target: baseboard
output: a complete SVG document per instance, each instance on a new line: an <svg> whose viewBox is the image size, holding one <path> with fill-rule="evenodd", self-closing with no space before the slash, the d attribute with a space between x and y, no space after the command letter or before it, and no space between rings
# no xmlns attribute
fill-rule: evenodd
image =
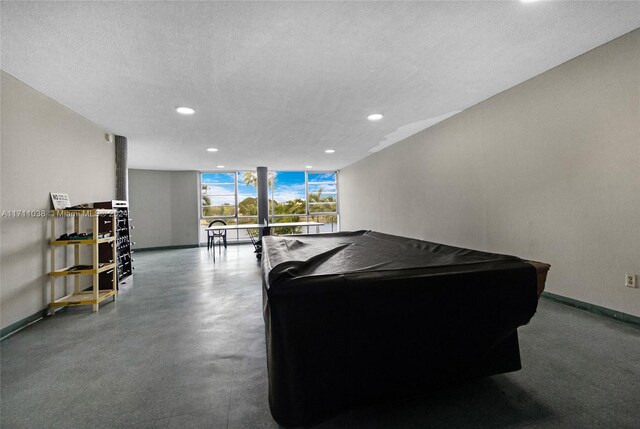
<svg viewBox="0 0 640 429"><path fill-rule="evenodd" d="M133 250L136 252L152 251L161 250L173 250L177 249L196 248L200 247L200 245L198 244L191 244L187 245L183 245L165 246L152 247L140 248L137 247Z"/></svg>
<svg viewBox="0 0 640 429"><path fill-rule="evenodd" d="M603 307L555 294L544 291L541 297L547 300L565 305L603 316L636 326L636 327L640 328L640 317L635 316Z"/></svg>
<svg viewBox="0 0 640 429"><path fill-rule="evenodd" d="M36 322L48 316L50 309L46 308L29 316L11 324L4 328L0 329L0 341L12 335ZM55 313L65 310L66 308L63 307L55 309Z"/></svg>

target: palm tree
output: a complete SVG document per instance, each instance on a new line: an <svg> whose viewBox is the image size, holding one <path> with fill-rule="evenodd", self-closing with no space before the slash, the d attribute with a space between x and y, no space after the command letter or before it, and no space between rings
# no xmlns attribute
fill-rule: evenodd
<svg viewBox="0 0 640 429"><path fill-rule="evenodd" d="M322 197L322 193L323 191L322 187L319 187L316 193L310 192L309 192L308 196L309 202L314 202L318 203L323 201Z"/></svg>
<svg viewBox="0 0 640 429"><path fill-rule="evenodd" d="M205 207L211 205L211 201L210 197L206 194L208 190L208 185L204 184L202 184L202 205L204 209L203 212L203 216L205 211L206 212L209 207Z"/></svg>
<svg viewBox="0 0 640 429"><path fill-rule="evenodd" d="M243 183L246 185L252 186L257 189L257 171L244 171L243 174ZM274 186L276 181L276 172L268 172L267 180L268 182L268 186L271 190Z"/></svg>

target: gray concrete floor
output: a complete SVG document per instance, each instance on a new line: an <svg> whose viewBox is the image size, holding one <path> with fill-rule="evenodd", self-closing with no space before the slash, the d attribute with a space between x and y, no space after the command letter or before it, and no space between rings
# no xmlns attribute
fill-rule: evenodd
<svg viewBox="0 0 640 429"><path fill-rule="evenodd" d="M231 246L217 255L215 265L206 248L141 252L136 254L134 284L121 292L117 302L104 304L95 315L86 307L74 308L35 324L0 342L1 364L1 428L278 428L269 413L259 268L250 245ZM319 425L315 429L353 428L640 428L640 329L547 301L541 301L537 314L529 325L519 329L523 369L426 394L420 397L352 410Z"/></svg>

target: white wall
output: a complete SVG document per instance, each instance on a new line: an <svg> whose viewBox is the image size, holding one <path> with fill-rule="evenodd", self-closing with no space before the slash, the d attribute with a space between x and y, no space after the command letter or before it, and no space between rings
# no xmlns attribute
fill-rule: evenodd
<svg viewBox="0 0 640 429"><path fill-rule="evenodd" d="M640 29L628 34L502 93L443 122L340 171L340 203L343 230L371 229L466 247L511 254L552 264L546 290L558 294L640 317L640 290L624 287L625 272L640 273Z"/></svg>
<svg viewBox="0 0 640 429"><path fill-rule="evenodd" d="M133 240L136 244L134 249L139 249L170 246L199 245L199 212L198 173L194 171L170 171L129 169L129 192L132 223L135 227L132 233Z"/></svg>
<svg viewBox="0 0 640 429"><path fill-rule="evenodd" d="M1 71L1 181L0 204L4 214L0 224L1 269L0 300L0 321L2 328L37 313L48 305L49 240L48 223L44 217L13 217L4 212L16 210L40 211L50 209L50 192L68 193L72 204L109 200L115 198L115 150L113 144L106 143L103 129L5 73Z"/></svg>

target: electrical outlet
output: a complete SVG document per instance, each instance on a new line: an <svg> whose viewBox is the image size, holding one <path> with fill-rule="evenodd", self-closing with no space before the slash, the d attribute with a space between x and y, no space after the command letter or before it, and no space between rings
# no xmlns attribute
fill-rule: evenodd
<svg viewBox="0 0 640 429"><path fill-rule="evenodd" d="M625 286L632 288L637 288L636 275L627 273L625 279Z"/></svg>

